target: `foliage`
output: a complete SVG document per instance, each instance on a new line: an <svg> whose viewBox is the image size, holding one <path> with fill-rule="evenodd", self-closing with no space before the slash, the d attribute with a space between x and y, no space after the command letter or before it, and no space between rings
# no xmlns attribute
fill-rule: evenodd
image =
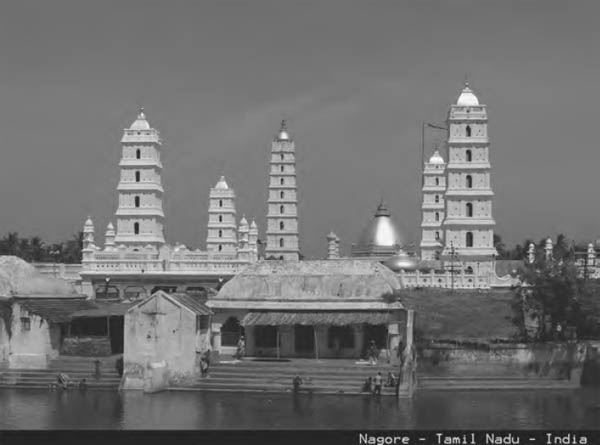
<svg viewBox="0 0 600 445"><path fill-rule="evenodd" d="M76 233L70 240L54 244L46 244L39 236L35 236L28 238L21 238L17 232L11 232L4 236L0 241L0 255L14 255L28 262L47 262L68 263L72 264L81 263L81 253L83 245L83 232Z"/></svg>
<svg viewBox="0 0 600 445"><path fill-rule="evenodd" d="M538 245L534 264L526 263L525 270L521 278L524 285L515 291L512 306L514 314L513 323L519 328L522 339L545 340L562 340L575 335L579 338L597 338L600 333L600 306L596 297L600 288L598 283L584 278L575 263L575 244L571 242L563 235L559 235L553 245L552 255L548 258L543 248L547 240L541 240Z"/></svg>

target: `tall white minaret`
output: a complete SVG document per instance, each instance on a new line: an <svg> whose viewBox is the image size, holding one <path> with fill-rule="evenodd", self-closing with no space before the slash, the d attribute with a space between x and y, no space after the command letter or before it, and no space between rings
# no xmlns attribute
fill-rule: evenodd
<svg viewBox="0 0 600 445"><path fill-rule="evenodd" d="M425 163L423 176L424 180L422 195L423 195L422 212L422 234L420 246L422 260L435 260L439 259L443 248L444 235L442 226L445 216L446 167L446 164L437 148L427 163Z"/></svg>
<svg viewBox="0 0 600 445"><path fill-rule="evenodd" d="M236 222L235 193L233 189L228 186L224 176L221 176L214 188L211 188L209 199L209 219L207 228L208 230L206 244L208 252L217 253L230 254L235 255L237 252L237 229Z"/></svg>
<svg viewBox="0 0 600 445"><path fill-rule="evenodd" d="M282 121L281 127L272 144L270 167L267 224L265 258L269 259L273 258L286 260L299 261L299 256L298 208L295 157L295 144L286 128L286 122Z"/></svg>
<svg viewBox="0 0 600 445"><path fill-rule="evenodd" d="M160 158L162 145L158 131L152 128L147 120L142 107L138 116L129 128L125 129L122 140L122 157L120 163L120 181L117 189L119 193L119 204L116 212L117 222L117 228L115 243L133 247L140 247L150 245L158 248L165 243L163 232L164 222L164 215L162 205L164 191L161 182L161 176L162 166Z"/></svg>
<svg viewBox="0 0 600 445"><path fill-rule="evenodd" d="M481 104L466 82L456 104L451 106L447 121L449 130L448 143L449 158L447 168L446 215L443 225L445 247L442 255L449 268L451 262L459 262L465 267L485 273L492 272L496 253L493 239L495 222L492 216L492 202L493 194L490 181L491 166L490 161L490 145L488 135L488 122L486 106Z"/></svg>

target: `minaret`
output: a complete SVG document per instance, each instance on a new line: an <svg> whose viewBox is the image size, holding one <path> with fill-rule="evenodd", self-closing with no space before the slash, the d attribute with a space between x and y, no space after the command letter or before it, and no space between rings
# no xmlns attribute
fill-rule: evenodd
<svg viewBox="0 0 600 445"><path fill-rule="evenodd" d="M83 230L83 250L92 250L94 246L94 226L92 221L89 215L85 222Z"/></svg>
<svg viewBox="0 0 600 445"><path fill-rule="evenodd" d="M495 222L492 216L492 202L493 194L490 181L491 168L489 154L490 147L487 128L487 117L486 106L481 104L466 82L456 104L450 107L447 124L449 129L448 141L447 188L445 197L446 201L446 217L443 223L445 248L442 254L446 268L452 268L451 261L460 263L466 268L485 274L493 271L496 252L493 242ZM456 255L452 255L451 242L454 247Z"/></svg>
<svg viewBox="0 0 600 445"><path fill-rule="evenodd" d="M535 245L532 243L530 243L528 249L527 258L528 256L528 261L530 264L534 264L535 262Z"/></svg>
<svg viewBox="0 0 600 445"><path fill-rule="evenodd" d="M253 220L251 223L249 231L249 248L251 253L250 258L250 262L254 262L258 260L258 230L256 222Z"/></svg>
<svg viewBox="0 0 600 445"><path fill-rule="evenodd" d="M295 162L295 145L286 127L286 122L282 121L281 127L272 144L271 154L266 239L267 238L265 254L266 259L280 259L298 261L299 257L298 206L297 197L296 171Z"/></svg>
<svg viewBox="0 0 600 445"><path fill-rule="evenodd" d="M209 219L207 228L208 232L206 243L207 251L212 253L237 254L237 231L236 222L235 193L233 189L228 186L224 176L221 176L214 188L211 188L209 199Z"/></svg>
<svg viewBox="0 0 600 445"><path fill-rule="evenodd" d="M553 255L553 243L551 238L549 236L546 241L544 251L545 249L545 256L546 260L551 260Z"/></svg>
<svg viewBox="0 0 600 445"><path fill-rule="evenodd" d="M109 222L105 233L105 251L110 251L115 250L115 234L114 227L112 223L113 222Z"/></svg>
<svg viewBox="0 0 600 445"><path fill-rule="evenodd" d="M246 218L243 215L240 221L238 229L239 238L238 245L238 259L245 261L250 261L251 252L249 245L249 226Z"/></svg>
<svg viewBox="0 0 600 445"><path fill-rule="evenodd" d="M328 236L327 234L328 248L328 252L327 259L339 259L340 255L339 250L339 237L332 231Z"/></svg>
<svg viewBox="0 0 600 445"><path fill-rule="evenodd" d="M139 248L148 245L158 248L165 243L163 232L164 216L162 205L163 189L161 182L161 176L162 166L160 158L162 145L158 131L152 128L147 120L142 107L137 118L129 128L124 130L122 141L122 158L120 164L120 181L117 189L119 193L119 205L116 213L117 221L117 231L115 239L116 244Z"/></svg>
<svg viewBox="0 0 600 445"><path fill-rule="evenodd" d="M422 260L435 260L439 259L443 246L444 239L442 226L445 215L445 201L444 197L446 189L446 164L437 148L427 163L425 163L423 176L424 180L422 195L423 196L422 211L422 236L420 246Z"/></svg>

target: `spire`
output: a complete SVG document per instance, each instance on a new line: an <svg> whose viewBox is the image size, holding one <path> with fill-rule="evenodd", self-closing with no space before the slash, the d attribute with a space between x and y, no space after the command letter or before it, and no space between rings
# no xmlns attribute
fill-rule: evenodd
<svg viewBox="0 0 600 445"><path fill-rule="evenodd" d="M277 141L290 141L291 137L287 129L287 122L286 120L282 120L280 129L276 138Z"/></svg>
<svg viewBox="0 0 600 445"><path fill-rule="evenodd" d="M222 175L219 180L215 186L215 189L225 190L230 188L229 187L225 179L225 176Z"/></svg>
<svg viewBox="0 0 600 445"><path fill-rule="evenodd" d="M468 80L465 79L464 87L457 101L456 105L461 106L475 106L479 105L479 101L473 91L470 87Z"/></svg>
<svg viewBox="0 0 600 445"><path fill-rule="evenodd" d="M391 216L390 212L384 202L383 196L381 196L380 202L376 212L375 217L386 216Z"/></svg>
<svg viewBox="0 0 600 445"><path fill-rule="evenodd" d="M151 128L149 123L144 112L144 108L140 106L139 111L139 112L136 119L132 124L130 127L130 130L150 130Z"/></svg>

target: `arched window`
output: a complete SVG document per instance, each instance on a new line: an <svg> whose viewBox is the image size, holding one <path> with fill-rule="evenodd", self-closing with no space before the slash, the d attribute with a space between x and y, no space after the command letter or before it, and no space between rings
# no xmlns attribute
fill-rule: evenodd
<svg viewBox="0 0 600 445"><path fill-rule="evenodd" d="M280 167L280 171L283 172L284 172L284 165L281 165Z"/></svg>
<svg viewBox="0 0 600 445"><path fill-rule="evenodd" d="M466 135L467 137L471 137L471 127L467 125L466 128Z"/></svg>
<svg viewBox="0 0 600 445"><path fill-rule="evenodd" d="M441 232L437 231L435 233L435 239L437 242L440 238L440 233Z"/></svg>
<svg viewBox="0 0 600 445"><path fill-rule="evenodd" d="M435 178L435 185L438 186L439 184L439 178Z"/></svg>
<svg viewBox="0 0 600 445"><path fill-rule="evenodd" d="M244 335L244 328L240 324L239 320L235 317L230 317L223 324L221 328L221 346L236 346L239 340L240 336Z"/></svg>
<svg viewBox="0 0 600 445"><path fill-rule="evenodd" d="M466 206L466 216L469 217L473 217L473 204L471 203L467 203Z"/></svg>
<svg viewBox="0 0 600 445"><path fill-rule="evenodd" d="M469 266L465 269L465 273L469 275L472 275L473 273L473 268L470 266Z"/></svg>
<svg viewBox="0 0 600 445"><path fill-rule="evenodd" d="M221 238L223 234L222 230L219 230L218 233L218 237Z"/></svg>
<svg viewBox="0 0 600 445"><path fill-rule="evenodd" d="M283 199L284 197L284 191L281 191L280 194L280 199Z"/></svg>
<svg viewBox="0 0 600 445"><path fill-rule="evenodd" d="M141 159L141 151L142 150L138 149L136 151L136 159Z"/></svg>
<svg viewBox="0 0 600 445"><path fill-rule="evenodd" d="M285 160L284 159L284 155L282 152L280 155L281 161Z"/></svg>
<svg viewBox="0 0 600 445"><path fill-rule="evenodd" d="M282 220L279 225L280 229L280 230L284 230L284 223Z"/></svg>
<svg viewBox="0 0 600 445"><path fill-rule="evenodd" d="M283 214L284 212L284 207L282 204L280 207L280 214Z"/></svg>
<svg viewBox="0 0 600 445"><path fill-rule="evenodd" d="M282 247L284 247L284 239L282 238L280 238L279 242L279 246Z"/></svg>
<svg viewBox="0 0 600 445"><path fill-rule="evenodd" d="M219 207L223 207L223 200L219 200Z"/></svg>
<svg viewBox="0 0 600 445"><path fill-rule="evenodd" d="M222 223L223 221L223 216L221 215L219 215L218 218L219 223Z"/></svg>
<svg viewBox="0 0 600 445"><path fill-rule="evenodd" d="M134 229L134 234L139 234L139 223L137 222L135 222L133 227Z"/></svg>
<svg viewBox="0 0 600 445"><path fill-rule="evenodd" d="M467 232L466 235L466 247L473 247L473 233L471 232Z"/></svg>
<svg viewBox="0 0 600 445"><path fill-rule="evenodd" d="M140 182L141 176L141 175L140 171L136 171L135 174L135 182Z"/></svg>
<svg viewBox="0 0 600 445"><path fill-rule="evenodd" d="M467 151L466 149L466 158L467 162L472 162L472 152L469 148Z"/></svg>
<svg viewBox="0 0 600 445"><path fill-rule="evenodd" d="M221 252L222 250L222 245L218 245L218 251Z"/></svg>
<svg viewBox="0 0 600 445"><path fill-rule="evenodd" d="M439 212L435 212L435 219L436 223L438 220L439 222L440 216Z"/></svg>
<svg viewBox="0 0 600 445"><path fill-rule="evenodd" d="M435 203L439 203L439 195L436 195L435 198Z"/></svg>
<svg viewBox="0 0 600 445"><path fill-rule="evenodd" d="M284 185L284 178L280 178L280 185Z"/></svg>
<svg viewBox="0 0 600 445"><path fill-rule="evenodd" d="M134 200L135 202L135 206L136 208L140 207L140 198L139 196L135 196Z"/></svg>
<svg viewBox="0 0 600 445"><path fill-rule="evenodd" d="M466 187L469 189L471 189L473 185L473 179L471 175L467 175L466 178Z"/></svg>

